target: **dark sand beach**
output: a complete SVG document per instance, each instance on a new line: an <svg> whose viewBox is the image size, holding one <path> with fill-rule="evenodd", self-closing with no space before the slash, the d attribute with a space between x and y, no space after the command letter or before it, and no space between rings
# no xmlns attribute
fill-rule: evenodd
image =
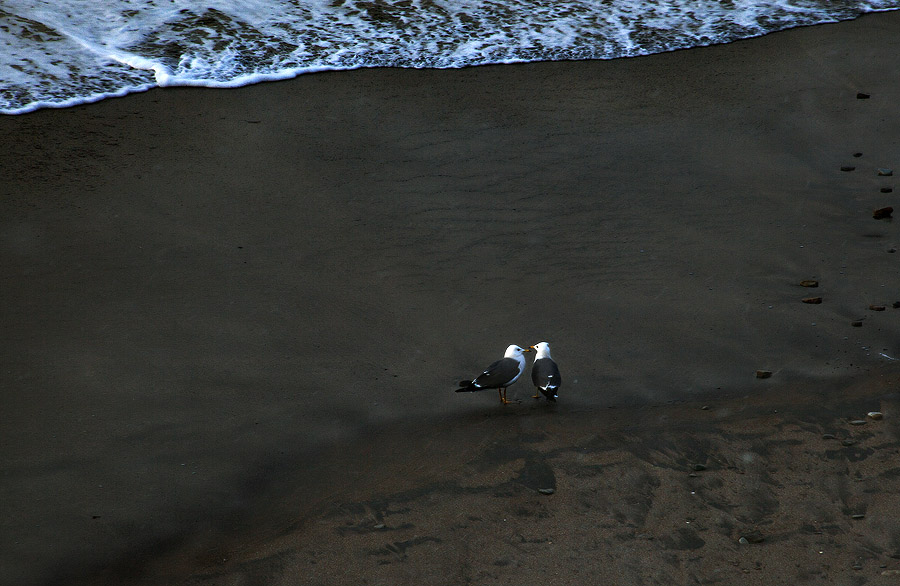
<svg viewBox="0 0 900 586"><path fill-rule="evenodd" d="M900 17L896 11L719 46L624 60L483 67L459 70L366 70L320 74L235 90L163 89L81 107L2 118L0 225L0 404L5 418L0 430L0 583L5 584L755 584L888 584L900 581L900 442L897 437L900 381L900 233L896 220L872 218L874 210L896 205L895 177L877 169L900 169L900 83L896 80ZM550 341L564 377L558 404L535 401L526 376L508 392L522 403L500 406L495 393L455 394L453 385L500 357L506 345Z"/></svg>

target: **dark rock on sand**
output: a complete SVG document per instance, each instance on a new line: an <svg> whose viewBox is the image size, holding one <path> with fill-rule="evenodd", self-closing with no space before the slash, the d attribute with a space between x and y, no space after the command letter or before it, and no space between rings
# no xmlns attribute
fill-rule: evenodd
<svg viewBox="0 0 900 586"><path fill-rule="evenodd" d="M769 378L774 374L770 371L766 370L757 370L756 373L756 378L763 379Z"/></svg>
<svg viewBox="0 0 900 586"><path fill-rule="evenodd" d="M893 175L893 171L892 169L884 168L878 168L876 173L880 176L891 176Z"/></svg>
<svg viewBox="0 0 900 586"><path fill-rule="evenodd" d="M885 206L887 207L880 208L873 211L873 219L884 219L892 217L893 207L891 206Z"/></svg>
<svg viewBox="0 0 900 586"><path fill-rule="evenodd" d="M742 536L742 538L747 540L747 542L754 544L758 543L762 543L765 539L761 532L757 530L750 530L752 531L745 532Z"/></svg>
<svg viewBox="0 0 900 586"><path fill-rule="evenodd" d="M845 165L846 166L841 166L841 171L847 172L851 172L855 170L855 166L851 166Z"/></svg>
<svg viewBox="0 0 900 586"><path fill-rule="evenodd" d="M890 187L882 187L880 190L881 193L890 193L894 190Z"/></svg>
<svg viewBox="0 0 900 586"><path fill-rule="evenodd" d="M804 280L800 282L800 286L811 288L818 287L819 284L817 280L814 280L810 279L808 280Z"/></svg>
<svg viewBox="0 0 900 586"><path fill-rule="evenodd" d="M812 304L821 304L822 302L822 297L809 297L801 299L803 303Z"/></svg>
<svg viewBox="0 0 900 586"><path fill-rule="evenodd" d="M870 94L859 92L856 97L858 98L856 99L868 99L870 98Z"/></svg>
<svg viewBox="0 0 900 586"><path fill-rule="evenodd" d="M876 411L872 411L867 414L868 417L874 420L879 420L883 419L883 413Z"/></svg>
<svg viewBox="0 0 900 586"><path fill-rule="evenodd" d="M869 310L874 311L885 311L885 308L886 309L884 305L877 305L873 304L868 307Z"/></svg>
<svg viewBox="0 0 900 586"><path fill-rule="evenodd" d="M851 321L851 326L854 327L862 327L863 323L862 320L856 320L852 322Z"/></svg>
<svg viewBox="0 0 900 586"><path fill-rule="evenodd" d="M858 426L860 425L864 425L868 422L862 419L857 419L849 421L850 425Z"/></svg>

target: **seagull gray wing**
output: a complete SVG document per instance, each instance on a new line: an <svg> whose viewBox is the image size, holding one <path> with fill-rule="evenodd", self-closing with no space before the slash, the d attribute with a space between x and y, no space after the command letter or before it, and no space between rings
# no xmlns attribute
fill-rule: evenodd
<svg viewBox="0 0 900 586"><path fill-rule="evenodd" d="M473 382L474 385L484 389L505 387L518 377L520 373L520 362L514 358L507 357L493 363L480 375Z"/></svg>
<svg viewBox="0 0 900 586"><path fill-rule="evenodd" d="M555 391L561 384L561 376L557 365L551 358L542 358L534 361L531 373L534 386L546 390L551 389Z"/></svg>

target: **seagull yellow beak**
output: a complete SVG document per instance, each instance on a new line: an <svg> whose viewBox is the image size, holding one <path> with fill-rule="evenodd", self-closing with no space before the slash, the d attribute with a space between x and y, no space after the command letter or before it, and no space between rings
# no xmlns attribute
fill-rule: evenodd
<svg viewBox="0 0 900 586"><path fill-rule="evenodd" d="M530 346L522 351L527 352L536 351L536 349L534 346Z"/></svg>

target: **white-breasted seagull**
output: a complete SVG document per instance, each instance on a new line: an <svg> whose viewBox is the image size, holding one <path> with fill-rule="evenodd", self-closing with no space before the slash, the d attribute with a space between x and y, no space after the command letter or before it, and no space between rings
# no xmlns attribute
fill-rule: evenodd
<svg viewBox="0 0 900 586"><path fill-rule="evenodd" d="M513 344L508 347L503 358L494 362L472 381L459 381L460 388L455 392L471 392L497 388L501 403L506 404L511 403L506 397L506 388L514 383L525 370L525 362L524 353L531 352L532 348L523 348Z"/></svg>
<svg viewBox="0 0 900 586"><path fill-rule="evenodd" d="M539 398L540 393L544 395L548 401L555 402L558 395L558 390L561 385L561 378L558 366L551 357L549 344L546 342L540 342L529 348L536 351L535 359L532 365L531 373L532 381L536 389L535 394L532 398Z"/></svg>

